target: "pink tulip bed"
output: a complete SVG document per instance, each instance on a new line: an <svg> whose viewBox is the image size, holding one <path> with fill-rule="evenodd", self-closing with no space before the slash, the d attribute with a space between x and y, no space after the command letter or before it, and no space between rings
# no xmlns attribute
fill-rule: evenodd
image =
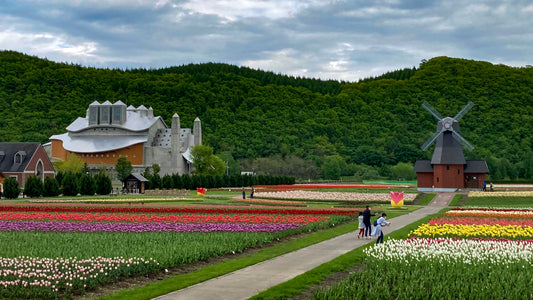
<svg viewBox="0 0 533 300"><path fill-rule="evenodd" d="M327 228L352 219L359 210L346 208L323 208L223 205L176 205L144 206L92 204L55 204L1 203L0 209L0 298L69 298L81 294L97 286L116 281L120 278L158 272L166 268L174 267L222 255L241 252L250 247L257 247L275 240L295 234Z"/></svg>
<svg viewBox="0 0 533 300"><path fill-rule="evenodd" d="M322 201L331 201L361 203L390 203L391 197L389 192L381 193L369 193L347 192L325 192L315 191L293 190L291 191L259 192L254 195L255 198L268 199L300 200L305 201L305 200ZM404 193L404 204L411 204L417 195L416 193Z"/></svg>

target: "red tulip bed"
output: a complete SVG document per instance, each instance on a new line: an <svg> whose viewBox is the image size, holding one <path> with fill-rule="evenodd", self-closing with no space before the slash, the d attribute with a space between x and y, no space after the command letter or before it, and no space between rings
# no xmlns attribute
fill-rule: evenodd
<svg viewBox="0 0 533 300"><path fill-rule="evenodd" d="M290 235L330 227L351 219L358 213L357 209L256 206L188 205L133 206L129 205L81 204L54 204L2 203L0 209L0 298L67 298L84 293L94 287L126 277L158 272L166 268L177 266L222 255L241 252L250 247L256 247Z"/></svg>
<svg viewBox="0 0 533 300"><path fill-rule="evenodd" d="M411 231L407 239L391 239L382 244L376 244L364 250L367 257L364 265L347 280L329 290L315 293L315 299L369 299L377 296L386 299L533 299L533 293L533 235L533 209L460 208L450 210Z"/></svg>

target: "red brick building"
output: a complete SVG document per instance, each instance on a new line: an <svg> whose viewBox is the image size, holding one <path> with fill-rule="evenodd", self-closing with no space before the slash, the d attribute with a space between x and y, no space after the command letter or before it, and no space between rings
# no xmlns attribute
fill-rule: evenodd
<svg viewBox="0 0 533 300"><path fill-rule="evenodd" d="M3 193L3 183L6 178L13 177L19 182L19 186L23 188L28 177L32 176L36 176L43 181L45 177L54 177L55 175L53 166L50 161L48 156L40 143L30 143L16 142L12 143L4 142L0 142L0 188Z"/></svg>

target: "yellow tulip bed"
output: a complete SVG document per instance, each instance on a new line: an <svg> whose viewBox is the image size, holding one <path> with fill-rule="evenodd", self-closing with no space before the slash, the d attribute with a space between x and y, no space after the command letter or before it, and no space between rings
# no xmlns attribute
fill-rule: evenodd
<svg viewBox="0 0 533 300"><path fill-rule="evenodd" d="M533 227L509 225L461 225L447 224L435 225L425 224L410 233L411 236L426 237L452 237L475 238L479 237L488 238L508 238L512 239L521 238L533 238Z"/></svg>

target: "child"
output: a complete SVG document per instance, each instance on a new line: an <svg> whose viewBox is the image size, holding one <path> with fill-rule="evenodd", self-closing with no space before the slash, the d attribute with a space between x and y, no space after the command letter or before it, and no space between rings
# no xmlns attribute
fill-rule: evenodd
<svg viewBox="0 0 533 300"><path fill-rule="evenodd" d="M357 237L359 238L357 239L364 237L365 231L365 225L363 219L363 212L359 212L358 221L359 222L358 224L359 232Z"/></svg>
<svg viewBox="0 0 533 300"><path fill-rule="evenodd" d="M386 226L390 225L390 222L387 222L386 219L386 213L382 213L382 216L376 220L377 225L374 228L372 232L372 236L376 236L378 237L376 243L383 243L383 232L381 228L384 226Z"/></svg>

